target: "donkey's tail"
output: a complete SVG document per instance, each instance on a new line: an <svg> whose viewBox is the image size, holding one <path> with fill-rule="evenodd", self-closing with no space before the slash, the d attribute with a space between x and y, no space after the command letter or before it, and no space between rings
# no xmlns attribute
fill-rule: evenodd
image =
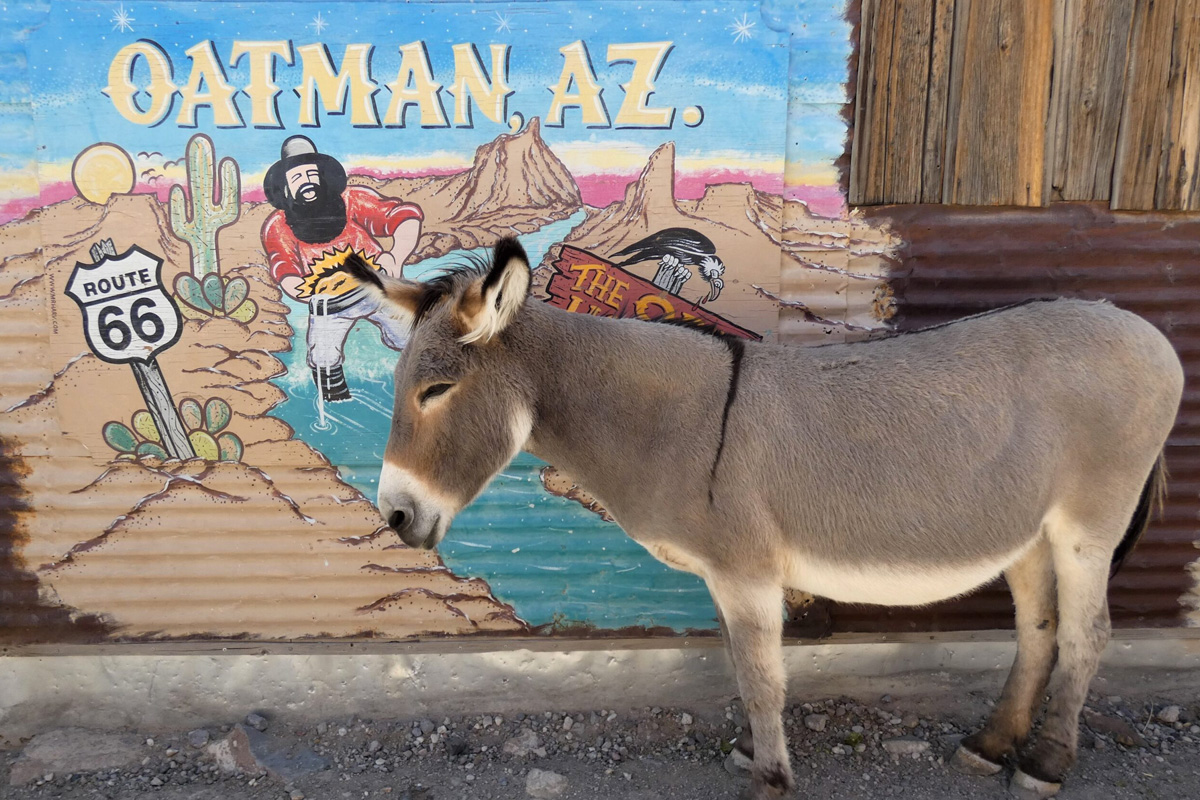
<svg viewBox="0 0 1200 800"><path fill-rule="evenodd" d="M1145 483L1127 531L1115 550L1111 559L1110 578L1116 574L1129 553L1136 545L1154 518L1161 516L1167 491L1168 474L1164 456L1161 452Z"/></svg>

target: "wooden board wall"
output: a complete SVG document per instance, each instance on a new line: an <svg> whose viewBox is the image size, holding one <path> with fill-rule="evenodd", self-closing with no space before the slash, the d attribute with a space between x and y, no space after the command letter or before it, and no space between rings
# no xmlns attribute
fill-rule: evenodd
<svg viewBox="0 0 1200 800"><path fill-rule="evenodd" d="M1057 201L1109 201L1113 209L1200 210L1200 172L1195 164L1200 144L1200 1L1190 0L862 0L858 73L849 191L851 204L938 202L951 204L1040 206Z"/></svg>

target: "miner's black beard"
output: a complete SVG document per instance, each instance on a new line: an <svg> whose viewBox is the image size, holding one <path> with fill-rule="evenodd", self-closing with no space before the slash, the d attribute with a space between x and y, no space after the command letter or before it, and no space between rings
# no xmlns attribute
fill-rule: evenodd
<svg viewBox="0 0 1200 800"><path fill-rule="evenodd" d="M329 242L341 234L347 223L345 202L340 194L331 194L321 185L312 201L305 201L299 198L287 197L284 210L286 220L297 238L311 244Z"/></svg>

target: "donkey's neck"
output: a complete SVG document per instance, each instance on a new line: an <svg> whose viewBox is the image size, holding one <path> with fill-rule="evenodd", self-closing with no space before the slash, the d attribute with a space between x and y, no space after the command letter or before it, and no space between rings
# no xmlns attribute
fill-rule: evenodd
<svg viewBox="0 0 1200 800"><path fill-rule="evenodd" d="M514 326L513 351L531 384L534 424L527 450L558 468L596 496L629 532L655 527L661 519L678 519L687 504L706 501L713 464L721 441L723 413L731 375L731 351L722 341L689 330L631 320L612 320L567 312L530 301Z"/></svg>

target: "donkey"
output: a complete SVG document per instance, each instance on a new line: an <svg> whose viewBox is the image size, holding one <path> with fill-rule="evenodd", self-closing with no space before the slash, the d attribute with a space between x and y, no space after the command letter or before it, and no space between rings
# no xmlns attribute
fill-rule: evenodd
<svg viewBox="0 0 1200 800"><path fill-rule="evenodd" d="M751 733L735 744L751 768L747 799L782 797L795 786L781 717L786 695L781 642L783 589L790 587L843 602L913 607L961 595L1003 574L1012 588L1018 654L999 701L981 730L964 740L955 760L968 773L992 774L1019 752L1010 786L1017 795L1045 798L1054 794L1075 760L1079 713L1111 630L1105 589L1112 568L1137 540L1166 484L1161 452L1180 404L1184 379L1180 361L1166 338L1145 321L1106 302L1037 301L916 332L865 342L808 348L742 341L675 326L570 313L528 298L532 270L515 238L498 242L490 260L419 283L387 277L353 257L344 268L414 328L396 368L394 416L378 489L378 506L386 522L409 547L434 548L457 515L522 448L561 469L590 491L632 538L663 563L701 576L710 590L733 662ZM1051 698L1037 738L1029 735L1048 685ZM679 367L686 367L692 386L679 392Z"/></svg>

